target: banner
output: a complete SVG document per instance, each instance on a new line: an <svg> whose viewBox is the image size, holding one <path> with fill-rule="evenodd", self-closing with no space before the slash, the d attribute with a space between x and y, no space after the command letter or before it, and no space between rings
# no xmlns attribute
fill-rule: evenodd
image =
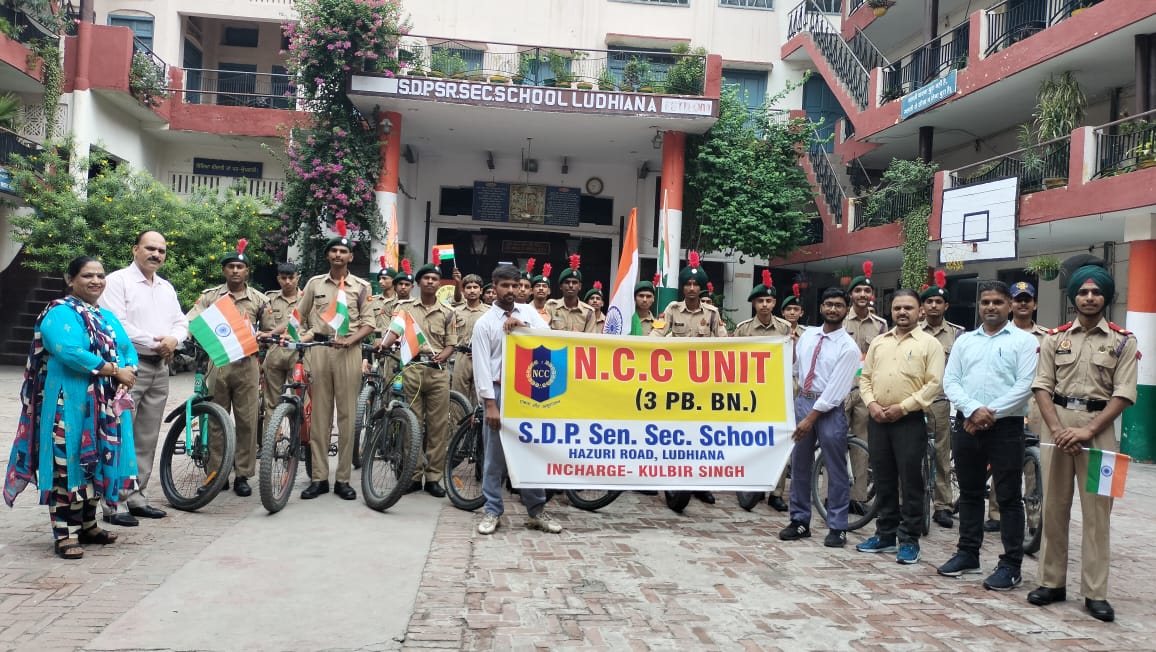
<svg viewBox="0 0 1156 652"><path fill-rule="evenodd" d="M501 436L513 485L532 488L683 489L766 491L775 486L789 458L795 424L791 375L791 347L787 338L649 338L538 331L518 331L508 335L501 387Z"/></svg>

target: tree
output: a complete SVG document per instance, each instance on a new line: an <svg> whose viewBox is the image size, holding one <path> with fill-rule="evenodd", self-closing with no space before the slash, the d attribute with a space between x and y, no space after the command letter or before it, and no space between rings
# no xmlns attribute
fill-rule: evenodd
<svg viewBox="0 0 1156 652"><path fill-rule="evenodd" d="M688 247L706 251L734 250L759 259L769 259L790 253L804 241L808 220L816 214L813 191L800 162L801 155L815 137L815 128L806 118L774 119L768 109L783 99L792 87L768 99L765 109L751 112L733 87L724 87L720 103L720 118L708 133L688 139L686 194L684 201L684 230L689 229Z"/></svg>

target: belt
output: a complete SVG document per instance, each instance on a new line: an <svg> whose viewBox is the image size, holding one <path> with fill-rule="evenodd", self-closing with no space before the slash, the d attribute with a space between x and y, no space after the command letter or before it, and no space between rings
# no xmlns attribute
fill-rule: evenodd
<svg viewBox="0 0 1156 652"><path fill-rule="evenodd" d="M1092 399L1073 397L1069 397L1053 393L1052 396L1053 403L1071 410L1093 412L1101 411L1106 409L1108 401L1101 399Z"/></svg>
<svg viewBox="0 0 1156 652"><path fill-rule="evenodd" d="M153 364L159 364L163 362L163 358L159 355L155 355L141 354L138 353L138 360L141 362L147 362Z"/></svg>
<svg viewBox="0 0 1156 652"><path fill-rule="evenodd" d="M821 392L815 392L809 391L801 390L799 395L805 398L812 399L817 399L821 396Z"/></svg>

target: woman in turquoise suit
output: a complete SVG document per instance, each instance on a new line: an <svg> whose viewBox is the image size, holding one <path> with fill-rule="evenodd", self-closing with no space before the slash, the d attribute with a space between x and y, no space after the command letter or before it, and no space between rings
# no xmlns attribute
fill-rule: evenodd
<svg viewBox="0 0 1156 652"><path fill-rule="evenodd" d="M118 536L97 526L96 509L101 498L114 505L135 488L137 471L130 412L132 405L129 391L134 383L138 356L117 317L96 304L105 287L105 272L100 261L83 255L70 262L65 277L69 294L50 303L37 320L21 393L23 407L4 483L4 500L9 506L29 483L36 482L41 503L49 506L56 555L66 559L83 558L82 544L112 544Z"/></svg>

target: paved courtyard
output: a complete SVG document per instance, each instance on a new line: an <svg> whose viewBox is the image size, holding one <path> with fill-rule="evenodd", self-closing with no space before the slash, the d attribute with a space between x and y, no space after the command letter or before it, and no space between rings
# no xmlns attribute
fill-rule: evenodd
<svg viewBox="0 0 1156 652"><path fill-rule="evenodd" d="M1025 560L1023 586L1007 594L984 591L981 575L960 580L938 577L933 568L951 555L957 530L932 529L919 564L901 567L892 557L858 554L850 547L870 533L853 533L845 550L823 548L821 526L811 539L785 544L775 536L787 519L764 504L747 514L726 494L712 507L693 500L685 515L672 514L658 498L628 492L599 513L585 513L560 503L551 508L567 530L557 537L523 529L523 508L513 499L497 533L487 538L474 533L478 517L422 494L409 496L384 515L329 495L310 502L294 498L282 513L269 517L256 499L223 494L198 514L170 511L170 518L120 530L122 542L103 549L90 546L81 562L65 562L52 555L46 511L29 492L0 516L0 650L387 650L402 649L807 650L1018 650L1023 649L1156 650L1156 554L1148 544L1156 535L1156 467L1133 466L1126 498L1117 502L1113 523L1112 599L1118 622L1105 625L1083 612L1075 553L1069 579L1069 602L1043 609L1027 604L1025 593L1036 585L1036 560ZM0 457L5 465L18 408L19 369L0 367ZM982 561L985 572L995 565L998 541L987 541ZM192 382L188 374L174 378L173 398L185 395Z"/></svg>

